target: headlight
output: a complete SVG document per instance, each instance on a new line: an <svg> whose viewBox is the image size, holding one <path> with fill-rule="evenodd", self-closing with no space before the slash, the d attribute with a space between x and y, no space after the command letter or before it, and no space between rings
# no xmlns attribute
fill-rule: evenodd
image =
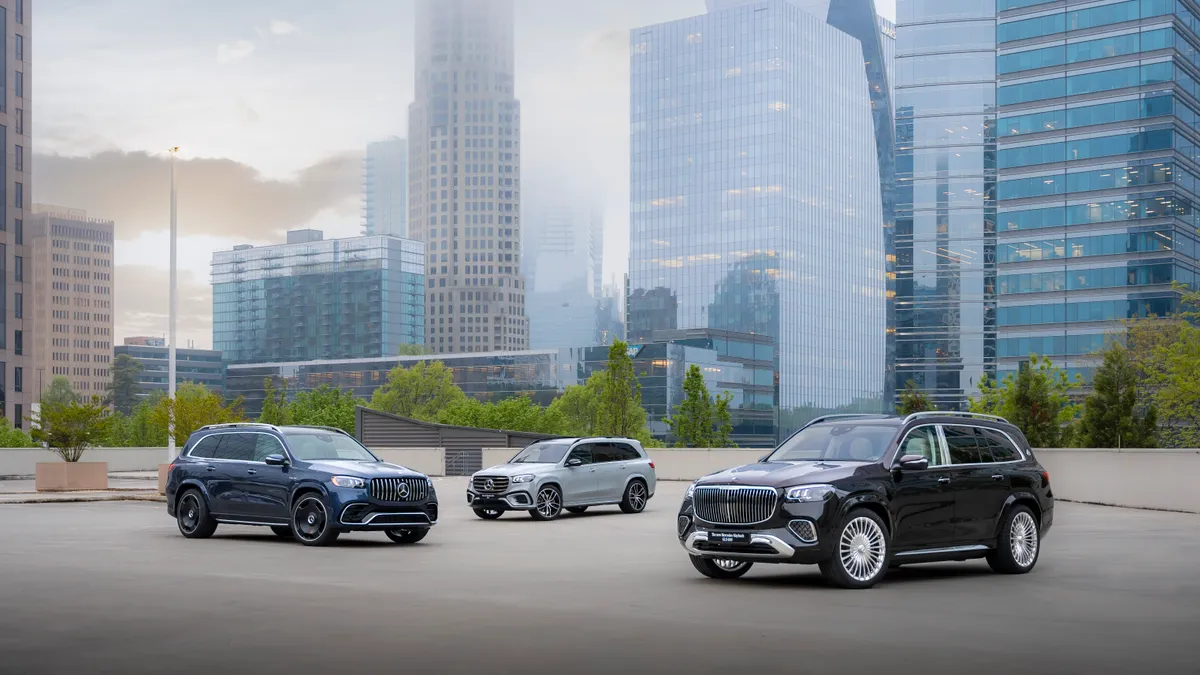
<svg viewBox="0 0 1200 675"><path fill-rule="evenodd" d="M696 483L692 483L688 488L684 499L688 499L692 498L694 491L696 487Z"/></svg>
<svg viewBox="0 0 1200 675"><path fill-rule="evenodd" d="M349 476L334 476L330 479L332 484L338 487L349 488L362 488L366 487L367 483L366 479Z"/></svg>
<svg viewBox="0 0 1200 675"><path fill-rule="evenodd" d="M426 477L427 486L431 489L433 489L434 485L432 479L428 477Z"/></svg>
<svg viewBox="0 0 1200 675"><path fill-rule="evenodd" d="M826 496L835 492L834 486L823 484L816 484L814 485L805 485L788 488L785 493L785 500L788 502L813 502L822 501Z"/></svg>
<svg viewBox="0 0 1200 675"><path fill-rule="evenodd" d="M522 475L518 475L513 477L511 481L513 483L523 483L532 482L534 478L534 474L524 474Z"/></svg>

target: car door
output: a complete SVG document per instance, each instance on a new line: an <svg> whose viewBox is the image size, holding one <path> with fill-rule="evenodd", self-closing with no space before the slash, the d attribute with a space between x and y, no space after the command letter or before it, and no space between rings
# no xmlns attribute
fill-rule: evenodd
<svg viewBox="0 0 1200 675"><path fill-rule="evenodd" d="M955 521L954 538L956 543L969 544L986 538L989 484L991 473L989 463L984 462L983 454L987 446L981 446L982 437L976 427L965 425L942 425L950 461L950 487L955 499Z"/></svg>
<svg viewBox="0 0 1200 675"><path fill-rule="evenodd" d="M626 462L620 448L614 443L607 442L593 444L593 461L596 477L596 500L604 502L617 502L621 500L624 487L624 478L627 474Z"/></svg>
<svg viewBox="0 0 1200 675"><path fill-rule="evenodd" d="M589 443L582 443L571 449L564 461L564 466L559 479L562 485L564 503L569 505L594 502L596 498L597 483L596 476L596 469L593 463L593 445ZM582 463L577 466L566 466L572 459L579 459Z"/></svg>
<svg viewBox="0 0 1200 675"><path fill-rule="evenodd" d="M982 459L988 463L978 469L980 473L980 492L978 496L980 513L980 533L984 539L991 539L996 533L1001 513L1008 498L1014 489L1014 482L1020 483L1021 478L1017 463L1023 458L1015 443L1005 434L999 430L987 428L978 428L986 448L982 453Z"/></svg>
<svg viewBox="0 0 1200 675"><path fill-rule="evenodd" d="M624 498L624 492L631 476L646 473L645 469L648 469L648 461L643 459L636 449L626 443L617 442L612 444L614 451L619 457L616 462L619 466L619 475L616 486L615 502Z"/></svg>
<svg viewBox="0 0 1200 675"><path fill-rule="evenodd" d="M225 467L230 483L225 514L235 519L256 519L247 499L250 480L256 476L255 466L252 462L256 434L240 432L226 432L221 435L221 442L218 448L218 455Z"/></svg>
<svg viewBox="0 0 1200 675"><path fill-rule="evenodd" d="M275 436L265 433L246 434L254 439L254 448L250 465L246 469L247 478L243 489L246 513L257 519L286 522L289 516L287 499L292 473L289 466L273 466L265 464L265 458L271 454L287 456L282 444Z"/></svg>
<svg viewBox="0 0 1200 675"><path fill-rule="evenodd" d="M894 519L893 546L896 550L909 550L947 546L954 538L955 498L950 486L949 470L944 450L936 425L922 425L909 430L899 446L893 466L904 455L917 455L927 458L929 468L921 470L897 469L893 471L894 492L891 498L891 507Z"/></svg>
<svg viewBox="0 0 1200 675"><path fill-rule="evenodd" d="M198 441L191 451L190 457L197 459L196 477L201 481L208 496L210 510L214 515L227 516L238 512L235 503L236 495L234 491L230 469L234 465L224 459L222 445L227 434L222 433L206 436Z"/></svg>

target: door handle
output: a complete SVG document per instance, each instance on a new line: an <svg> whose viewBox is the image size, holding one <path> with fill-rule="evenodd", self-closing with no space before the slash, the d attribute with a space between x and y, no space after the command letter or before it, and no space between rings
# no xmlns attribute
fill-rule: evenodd
<svg viewBox="0 0 1200 675"><path fill-rule="evenodd" d="M937 479L937 482L941 484L945 484L950 483L950 478L946 477L941 477Z"/></svg>
<svg viewBox="0 0 1200 675"><path fill-rule="evenodd" d="M255 475L257 474L257 470L251 469L250 469L246 472L250 475Z"/></svg>
<svg viewBox="0 0 1200 675"><path fill-rule="evenodd" d="M213 472L216 470L214 466L208 465L210 466L206 466L206 471Z"/></svg>
<svg viewBox="0 0 1200 675"><path fill-rule="evenodd" d="M1002 481L1004 480L1004 476L1000 474L996 474L991 476L991 479L995 481Z"/></svg>

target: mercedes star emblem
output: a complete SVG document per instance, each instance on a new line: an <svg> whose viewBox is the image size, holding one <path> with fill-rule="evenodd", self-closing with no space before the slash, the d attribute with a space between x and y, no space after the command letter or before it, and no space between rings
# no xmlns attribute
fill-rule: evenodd
<svg viewBox="0 0 1200 675"><path fill-rule="evenodd" d="M407 484L401 483L398 489L398 494L401 499L406 499L409 495L409 488Z"/></svg>
<svg viewBox="0 0 1200 675"><path fill-rule="evenodd" d="M485 488L490 491L495 490L495 485L494 480L489 478L485 483Z"/></svg>

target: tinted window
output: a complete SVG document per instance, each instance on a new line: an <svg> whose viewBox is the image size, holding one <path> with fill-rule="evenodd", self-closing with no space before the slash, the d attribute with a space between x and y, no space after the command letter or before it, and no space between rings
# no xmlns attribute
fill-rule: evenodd
<svg viewBox="0 0 1200 675"><path fill-rule="evenodd" d="M256 434L234 433L219 434L219 444L217 448L216 457L220 459L249 461L253 458Z"/></svg>
<svg viewBox="0 0 1200 675"><path fill-rule="evenodd" d="M897 458L907 455L926 457L930 466L941 464L940 452L938 450L939 443L935 427L931 426L922 426L911 430L905 438L898 453Z"/></svg>
<svg viewBox="0 0 1200 675"><path fill-rule="evenodd" d="M253 458L253 461L264 462L266 457L273 454L285 455L284 450L279 440L273 436L266 434L256 434L256 441Z"/></svg>
<svg viewBox="0 0 1200 675"><path fill-rule="evenodd" d="M990 429L980 429L981 433L989 451L991 461L996 462L1006 462L1019 460L1020 456L1018 451L1003 433Z"/></svg>
<svg viewBox="0 0 1200 675"><path fill-rule="evenodd" d="M975 429L971 427L955 426L944 426L943 430L945 435L951 464L968 464L979 463L981 459Z"/></svg>
<svg viewBox="0 0 1200 675"><path fill-rule="evenodd" d="M640 459L640 454L631 446L624 444L614 444L613 447L614 451L618 456L618 461L627 461Z"/></svg>
<svg viewBox="0 0 1200 675"><path fill-rule="evenodd" d="M197 458L211 458L216 457L216 451L219 439L215 436L206 436L195 443L190 451L189 456Z"/></svg>
<svg viewBox="0 0 1200 675"><path fill-rule="evenodd" d="M581 445L571 450L567 460L578 459L584 464L589 464L593 462L593 446L589 445Z"/></svg>

